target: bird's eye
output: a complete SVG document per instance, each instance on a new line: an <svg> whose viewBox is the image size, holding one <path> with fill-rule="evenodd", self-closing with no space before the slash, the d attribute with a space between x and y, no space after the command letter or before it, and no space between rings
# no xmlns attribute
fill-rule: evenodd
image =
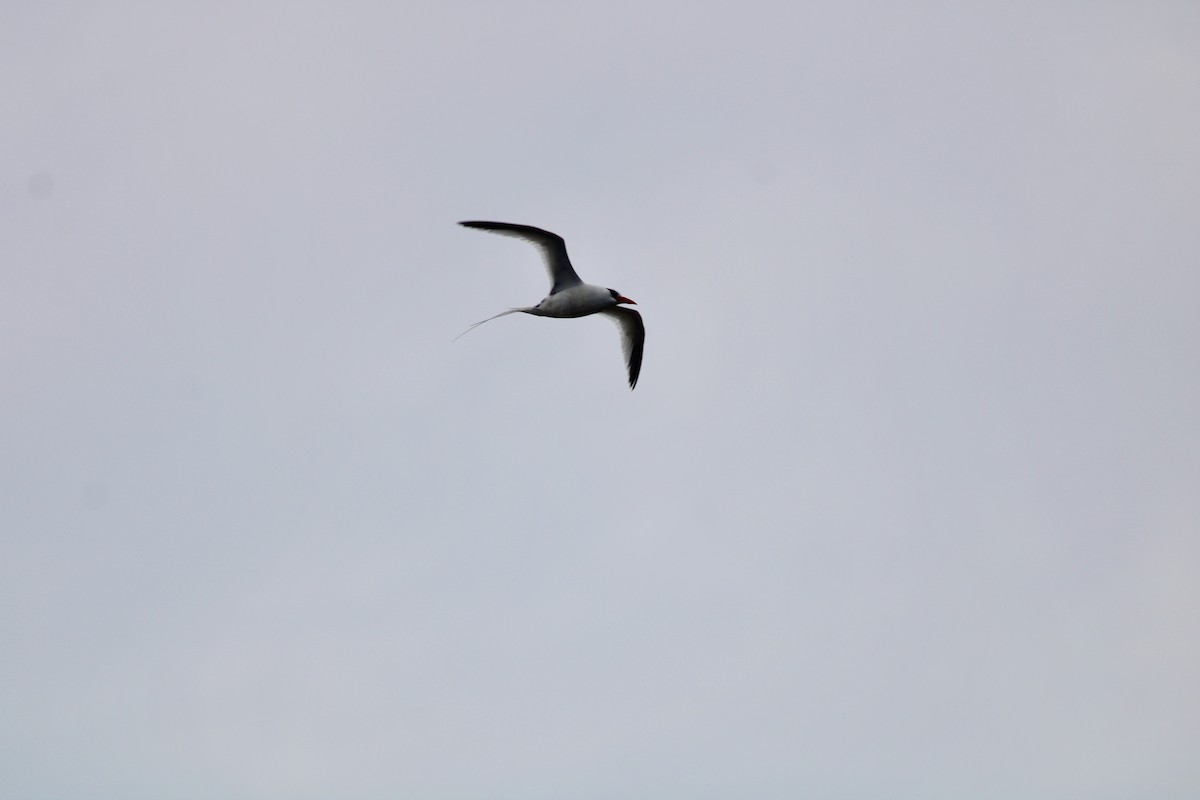
<svg viewBox="0 0 1200 800"><path fill-rule="evenodd" d="M615 290L609 289L610 295L611 295L613 299L617 299L620 295Z"/></svg>

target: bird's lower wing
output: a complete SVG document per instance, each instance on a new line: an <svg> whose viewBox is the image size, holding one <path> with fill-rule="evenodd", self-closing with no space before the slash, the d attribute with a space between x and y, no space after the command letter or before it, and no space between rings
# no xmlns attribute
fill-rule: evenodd
<svg viewBox="0 0 1200 800"><path fill-rule="evenodd" d="M628 369L629 382L631 390L636 387L642 363L645 333L642 317L636 310L618 307L613 307L600 312L614 321L620 326L622 346Z"/></svg>

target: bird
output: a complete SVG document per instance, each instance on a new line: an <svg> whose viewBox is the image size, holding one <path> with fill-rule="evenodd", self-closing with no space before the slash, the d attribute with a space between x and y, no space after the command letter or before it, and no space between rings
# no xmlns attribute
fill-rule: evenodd
<svg viewBox="0 0 1200 800"><path fill-rule="evenodd" d="M539 247L551 281L551 292L535 306L509 309L472 325L457 338L487 322L509 314L522 313L543 317L572 318L601 314L616 322L620 328L622 345L628 371L628 380L631 390L636 387L641 369L645 334L643 320L638 311L620 306L624 304L637 305L634 301L612 289L585 283L578 277L569 259L564 239L557 234L529 225L488 221L460 221L459 225L525 240Z"/></svg>

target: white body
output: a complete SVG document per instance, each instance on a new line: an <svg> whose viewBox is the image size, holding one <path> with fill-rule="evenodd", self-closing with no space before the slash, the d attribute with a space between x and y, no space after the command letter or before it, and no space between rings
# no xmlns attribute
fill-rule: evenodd
<svg viewBox="0 0 1200 800"><path fill-rule="evenodd" d="M587 316L614 307L618 304L609 289L595 285L581 284L546 297L534 307L524 310L533 315L562 318L573 318Z"/></svg>

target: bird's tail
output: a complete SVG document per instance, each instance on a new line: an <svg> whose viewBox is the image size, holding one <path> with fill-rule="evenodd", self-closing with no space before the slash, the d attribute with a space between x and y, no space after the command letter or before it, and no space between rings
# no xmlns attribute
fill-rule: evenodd
<svg viewBox="0 0 1200 800"><path fill-rule="evenodd" d="M530 313L530 308L513 308L473 324L457 336L453 341L456 341L467 333L479 326L489 321L514 313Z"/></svg>

